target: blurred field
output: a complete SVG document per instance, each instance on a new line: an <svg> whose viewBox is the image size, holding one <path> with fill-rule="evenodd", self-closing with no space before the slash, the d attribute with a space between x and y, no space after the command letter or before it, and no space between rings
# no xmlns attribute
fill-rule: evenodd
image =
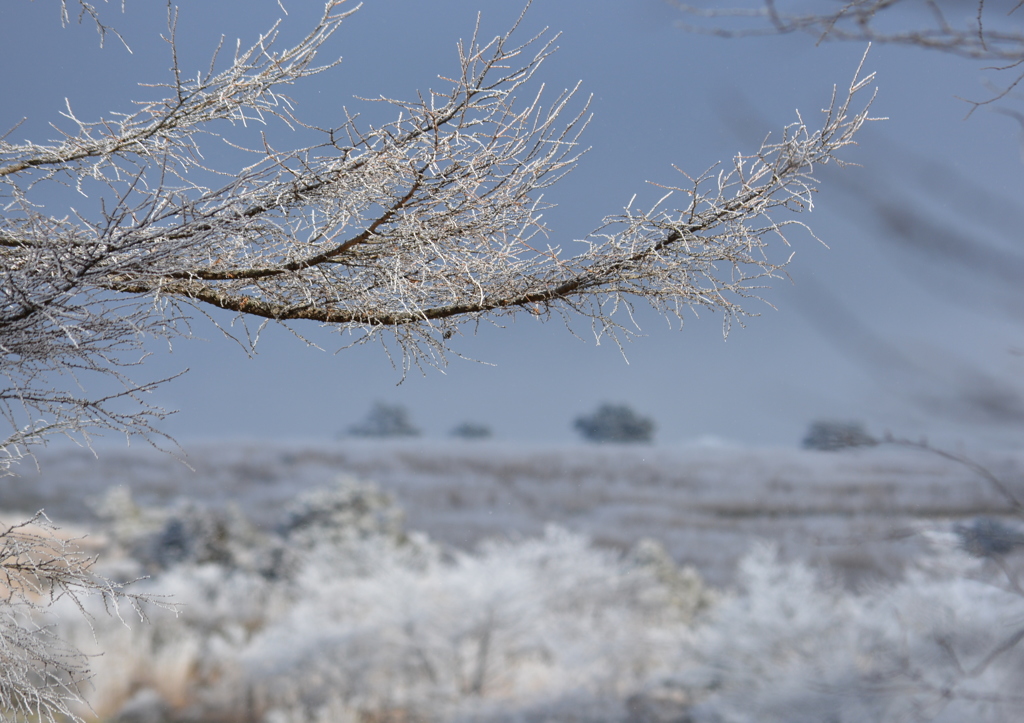
<svg viewBox="0 0 1024 723"><path fill-rule="evenodd" d="M925 549L920 531L979 516L1001 517L1012 512L1005 498L969 469L926 453L897 447L832 452L716 447L526 446L491 442L354 440L320 444L228 442L189 445L187 465L151 449L105 450L96 458L86 449L45 450L39 457L39 472L24 464L19 477L0 482L0 509L28 514L42 507L55 521L87 525L95 518L90 505L110 486L127 486L141 505L162 506L184 498L217 508L237 504L248 517L267 527L277 524L283 506L303 490L329 485L341 474L372 481L393 494L406 513L408 528L422 531L438 542L468 550L485 538L537 536L549 522L588 536L599 545L626 549L645 536L660 540L679 563L694 565L712 585L730 583L738 560L758 540L777 541L783 559L800 558L825 566L851 586L876 577L896 579L908 559ZM1024 496L1024 453L988 454L976 458Z"/></svg>

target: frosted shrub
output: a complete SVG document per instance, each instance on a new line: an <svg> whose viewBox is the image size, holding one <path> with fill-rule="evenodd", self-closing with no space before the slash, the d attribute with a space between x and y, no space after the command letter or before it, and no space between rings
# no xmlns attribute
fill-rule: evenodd
<svg viewBox="0 0 1024 723"><path fill-rule="evenodd" d="M343 545L355 540L373 537L401 538L404 534L404 514L391 497L373 485L363 483L343 476L332 488L314 490L301 495L287 508L285 520L279 529L283 536L299 546L310 547L326 541Z"/></svg>
<svg viewBox="0 0 1024 723"><path fill-rule="evenodd" d="M401 512L391 497L364 483L343 479L334 487L303 495L288 509L276 533L252 538L254 557L273 549L281 554L276 574L232 558L183 557L156 571L139 591L170 595L181 605L177 615L154 608L150 623L126 626L96 615L94 633L73 613L60 628L71 646L108 653L96 659L91 704L101 719L125 713L174 720L211 721L241 718L268 723L405 720L444 721L632 721L691 720L697 723L852 723L915 720L997 722L1020 719L1024 703L1013 692L1024 671L1024 598L1012 573L1018 533L1009 524L983 520L927 533L937 551L910 568L902 580L851 594L802 562L781 563L772 547L757 547L741 564L735 591L711 594L693 571L677 567L659 544L646 539L625 554L595 548L584 538L552 526L539 539L492 541L471 552L445 551L424 536L405 531ZM183 506L168 510L164 520L181 519ZM166 534L167 526L151 525L145 535ZM132 516L152 520L156 512L136 509ZM226 537L225 549L235 549L241 537Z"/></svg>
<svg viewBox="0 0 1024 723"><path fill-rule="evenodd" d="M382 568L396 564L420 568L428 564L441 553L423 534L405 532L405 514L392 497L373 485L342 477L331 488L314 490L299 496L287 510L285 522L278 528L282 541L278 562L281 569L276 574L287 576L309 564L331 566L333 576L375 575Z"/></svg>
<svg viewBox="0 0 1024 723"><path fill-rule="evenodd" d="M131 545L140 540L159 531L168 517L168 513L165 509L143 507L137 504L129 487L119 485L110 488L100 497L91 501L90 506L97 517L103 522L105 531L119 546Z"/></svg>
<svg viewBox="0 0 1024 723"><path fill-rule="evenodd" d="M1024 601L1018 592L1000 587L997 580L981 579L982 563L951 547L895 584L856 595L841 592L800 563L778 563L773 548L761 547L746 559L740 569L741 589L718 604L699 633L692 653L697 664L681 673L676 680L702 702L690 711L695 721L781 723L828 720L836 723L905 720L996 722L1019 719L1024 702L1015 692L1024 669L1024 652L1019 646Z"/></svg>
<svg viewBox="0 0 1024 723"><path fill-rule="evenodd" d="M278 624L262 632L244 654L249 673L272 699L269 703L295 711L338 710L398 710L444 718L537 704L568 693L623 697L654 671L669 669L687 629L686 620L650 569L630 564L614 554L593 549L584 538L551 527L542 539L484 545L477 554L459 554L421 569L397 564L386 565L371 576L351 578L315 561L305 571L299 583L305 594Z"/></svg>
<svg viewBox="0 0 1024 723"><path fill-rule="evenodd" d="M970 524L957 524L954 529L960 539L960 543L964 550L973 555L983 557L995 558L1004 556L1010 553L1016 548L1024 546L1024 534L997 519L982 517L975 520Z"/></svg>
<svg viewBox="0 0 1024 723"><path fill-rule="evenodd" d="M678 569L658 543L646 541L627 554L594 548L586 538L552 527L539 539L491 542L472 552L443 552L425 536L404 530L402 513L390 496L367 484L344 478L333 487L303 495L289 508L275 535L252 538L254 546L282 553L277 573L237 562L237 556L169 558L142 589L171 596L181 606L177 615L154 609L149 624L124 628L99 619L93 632L68 614L65 636L83 649L108 651L95 664L96 680L88 699L101 719L113 717L123 710L137 716L202 721L236 718L273 723L386 719L388 715L407 720L502 719L511 714L542 720L561 711L589 711L587 720L622 720L625 700L652 679L675 671L695 619L713 600L693 571ZM141 540L166 539L168 522L207 519L194 508L180 506L167 512L164 526L147 525ZM157 513L122 504L132 517L152 518ZM228 525L222 546L231 550L237 542ZM125 549L141 550L136 537Z"/></svg>
<svg viewBox="0 0 1024 723"><path fill-rule="evenodd" d="M185 562L200 563L217 563L227 567L236 567L236 556L232 539L234 531L232 527L242 527L241 521L231 519L229 515L212 511L193 504L186 503L173 510L156 533L148 536L138 543L135 557L149 566L163 570Z"/></svg>
<svg viewBox="0 0 1024 723"><path fill-rule="evenodd" d="M266 566L273 540L261 532L236 508L221 510L210 509L190 501L181 501L167 508L144 507L136 504L127 488L114 488L93 506L97 516L104 521L116 547L139 565L142 572L151 573L185 563L216 563L228 568L255 569Z"/></svg>
<svg viewBox="0 0 1024 723"><path fill-rule="evenodd" d="M246 710L244 681L239 678L234 661L238 649L292 604L286 588L254 572L232 569L213 563L202 564L184 563L151 578L140 588L175 601L177 613L155 608L147 609L148 621L127 627L97 616L91 631L72 614L65 615L65 633L81 650L98 654L92 661L94 676L85 697L93 710L79 710L82 715L98 715L101 720L113 718L128 705L137 707L148 700L147 709L170 712L159 720L186 718L202 721Z"/></svg>
<svg viewBox="0 0 1024 723"><path fill-rule="evenodd" d="M659 583L658 594L663 596L670 607L687 620L693 620L716 602L717 596L713 591L705 587L703 580L694 568L688 566L682 568L678 567L662 544L650 538L644 538L637 542L626 558L629 563L648 572Z"/></svg>
<svg viewBox="0 0 1024 723"><path fill-rule="evenodd" d="M1024 670L1024 595L1012 573L1020 535L1010 524L983 519L928 532L936 552L917 561L899 581L853 594L801 562L781 563L772 547L758 547L741 562L736 590L712 594L692 570L680 569L655 540L643 540L625 554L595 548L583 537L552 527L538 539L491 541L471 553L444 550L424 536L404 530L402 513L390 496L367 484L344 478L333 487L300 496L288 509L275 532L246 538L244 525L227 526L222 549L235 550L249 539L251 559L279 554L273 572L232 555L170 558L139 591L169 595L181 605L177 614L152 608L149 623L127 627L105 616L95 616L93 633L69 603L58 602L62 636L74 648L108 653L94 660L95 677L88 698L100 719L124 714L163 720L217 721L241 719L266 723L311 723L343 721L631 721L691 720L695 723L853 723L916 720L983 723L1021 719L1024 703L1014 692ZM134 525L121 523L127 551L143 550L137 540L165 539L171 521L199 525L205 513L183 505L158 513L121 503Z"/></svg>

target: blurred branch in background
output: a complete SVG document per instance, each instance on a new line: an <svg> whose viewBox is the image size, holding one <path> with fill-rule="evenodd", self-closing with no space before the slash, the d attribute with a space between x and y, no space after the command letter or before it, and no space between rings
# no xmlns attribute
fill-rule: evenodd
<svg viewBox="0 0 1024 723"><path fill-rule="evenodd" d="M1016 201L973 183L942 161L926 158L878 139L878 150L889 167L870 180L832 174L828 183L844 191L842 212L864 229L864 236L876 240L906 280L931 294L938 302L951 303L985 317L1004 318L1018 325L1024 318L1024 253L1019 232L1024 226L1024 212ZM1019 427L1024 421L1024 401L1020 381L967 360L966 356L932 346L914 351L906 337L889 342L830 291L809 278L799 280L810 302L800 306L814 326L877 377L888 378L891 391L912 397L923 410L963 424ZM1013 354L1013 339L1003 344L1005 354Z"/></svg>
<svg viewBox="0 0 1024 723"><path fill-rule="evenodd" d="M1019 232L1024 226L1024 211L1014 199L975 183L943 161L916 153L877 133L870 141L870 174L822 172L823 181L833 194L832 207L848 220L849 234L875 247L908 288L912 286L932 296L941 315L943 305L952 304L987 319L1003 319L1018 325L1024 318L1024 253ZM799 274L793 277L796 309L818 333L858 367L887 394L903 399L926 415L940 418L961 426L982 424L992 430L1004 427L1019 430L1024 421L1024 391L1018 378L979 364L976 356L946 347L952 336L926 341L914 337L919 331L901 324L895 337L891 327L864 306L865 286L858 285L855 298L845 293L835 278L822 283L810 274ZM767 119L745 98L733 94L720 101L720 121L739 138L754 136ZM1006 354L1020 354L1019 343L1007 338L1002 346ZM893 307L887 316L898 317L901 310Z"/></svg>
<svg viewBox="0 0 1024 723"><path fill-rule="evenodd" d="M896 45L949 54L982 63L982 69L995 72L999 80L988 85L989 96L980 100L967 100L971 112L980 107L1001 102L1019 101L1022 97L1016 90L1024 78L1024 12L1017 12L1023 4L1016 0L977 0L973 2L939 2L935 0L856 0L835 4L836 8L824 12L803 10L808 4L785 0L760 0L730 7L722 7L722 3L687 3L667 0L693 21L682 21L680 25L689 31L732 37L800 33L809 34L820 42L847 41ZM1024 116L1002 105L999 110L1020 119Z"/></svg>
<svg viewBox="0 0 1024 723"><path fill-rule="evenodd" d="M876 330L827 288L808 277L799 282L801 302L797 308L820 335L834 345L846 358L859 366L886 393L901 397L925 413L962 425L982 424L994 428L1024 428L1024 397L1014 380L998 376L963 358L930 345L924 347L911 344L908 339L890 339Z"/></svg>
<svg viewBox="0 0 1024 723"><path fill-rule="evenodd" d="M925 154L876 134L870 141L870 174L833 174L823 170L824 185L843 194L836 206L849 220L852 233L874 244L906 282L934 296L936 315L956 308L995 321L1005 320L1018 325L1024 318L1024 247L1020 246L1024 214L1016 197L975 181L954 167L941 146ZM1018 430L1024 419L1024 388L1008 367L1021 343L1010 337L1003 341L1006 359L982 358L971 350L950 348L955 333L923 342L913 337L920 332L899 307L867 310L863 302L870 293L861 285L855 297L843 293L840 285L817 283L808 274L795 278L799 309L816 330L887 392L905 399L930 418L942 418L961 426L983 424L989 431ZM987 62L1004 85L978 106L997 101L992 110L1012 115L1024 61L1024 34L1017 2L940 3L916 0L844 2L825 13L806 3L761 1L729 7L708 3L669 2L680 10L684 29L729 38L806 33L823 42L853 41L889 44ZM764 113L740 96L725 99L720 117L740 136L750 137ZM906 290L887 289L882 293L895 304L907 297ZM889 320L902 319L897 328Z"/></svg>

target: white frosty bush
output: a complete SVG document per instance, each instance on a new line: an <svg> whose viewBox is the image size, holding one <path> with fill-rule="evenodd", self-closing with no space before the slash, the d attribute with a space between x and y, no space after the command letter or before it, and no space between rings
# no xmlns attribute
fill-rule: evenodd
<svg viewBox="0 0 1024 723"><path fill-rule="evenodd" d="M213 510L192 502L182 501L165 508L147 508L136 504L128 487L114 487L93 505L94 512L106 523L106 531L120 551L139 564L139 570L152 573L184 563L217 563L225 567L253 569L266 564L267 549L271 542L235 506L224 510Z"/></svg>
<svg viewBox="0 0 1024 723"><path fill-rule="evenodd" d="M853 595L829 584L802 563L779 563L772 547L758 547L740 566L740 591L721 600L698 633L693 650L695 664L676 681L704 700L690 711L693 720L738 723L792 723L828 721L851 723L917 720L991 722L1017 720L1024 712L1024 699L1017 692L1024 667L1024 651L1018 643L1024 635L1024 601L1020 593L986 573L983 564L952 546L908 573L902 581Z"/></svg>
<svg viewBox="0 0 1024 723"><path fill-rule="evenodd" d="M236 716L273 723L351 720L388 714L434 720L500 718L519 709L527 720L567 707L606 712L610 720L622 719L622 702L653 676L664 676L675 670L695 616L709 605L710 596L694 572L678 569L660 546L648 540L629 554L597 549L583 537L552 527L541 538L488 543L472 553L443 551L421 535L404 532L401 513L391 498L370 485L344 480L333 488L304 495L288 510L276 540L264 539L266 547L287 550L277 571L238 564L235 555L214 559L186 555L158 570L145 589L171 596L179 606L179 615L153 610L149 624L120 629L99 619L95 636L68 616L70 640L84 648L108 651L95 662L96 679L89 701L102 718L123 711L173 719L210 720ZM163 539L167 525L148 525L142 539ZM226 527L220 545L232 550L231 529ZM154 514L122 505L136 516ZM189 519L208 519L192 509ZM144 549L134 537L128 548ZM179 520L183 507L166 519Z"/></svg>
<svg viewBox="0 0 1024 723"><path fill-rule="evenodd" d="M302 709L336 709L340 703L371 710L443 711L450 715L500 700L505 707L570 692L623 695L676 657L690 612L672 604L672 595L649 569L623 562L618 555L594 549L584 538L551 527L541 539L488 544L475 554L464 554L420 568L386 563L373 576L353 577L338 575L320 559L306 567L299 585L306 593L280 622L260 633L243 655L251 675L276 702L301 702Z"/></svg>
<svg viewBox="0 0 1024 723"><path fill-rule="evenodd" d="M692 721L696 723L846 723L916 721L991 723L1022 719L1024 700L1016 691L1024 670L1024 594L1014 574L1016 544L1005 543L1010 526L985 521L930 531L936 552L914 564L900 580L850 593L802 562L780 562L773 547L757 547L741 562L735 591L711 594L693 571L679 568L656 541L643 541L625 554L596 548L586 538L552 526L535 539L492 541L471 552L446 551L422 535L406 532L395 501L372 486L345 479L333 488L303 495L289 508L276 534L252 536L245 525L225 526L219 542L226 551L254 545L248 556L184 556L157 570L143 590L172 596L180 611L152 610L149 623L126 628L104 616L95 617L95 640L79 614L69 614L62 634L75 646L107 652L93 663L96 674L89 699L100 718L218 721L241 719L271 723L371 721L605 722ZM122 525L126 550L141 550L138 540L166 533L168 519L207 520L206 513L178 506L163 515L121 504L134 519L156 520L160 524ZM1003 553L977 555L982 534ZM246 563L279 553L273 567Z"/></svg>

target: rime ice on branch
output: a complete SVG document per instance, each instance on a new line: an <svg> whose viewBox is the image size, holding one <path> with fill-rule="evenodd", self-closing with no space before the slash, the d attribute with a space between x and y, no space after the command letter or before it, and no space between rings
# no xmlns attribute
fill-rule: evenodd
<svg viewBox="0 0 1024 723"><path fill-rule="evenodd" d="M779 213L811 208L815 165L833 160L868 119L869 101L854 109L853 101L874 79L858 72L846 90L834 94L818 131L798 120L755 152L687 179L647 208L634 204L605 217L585 239L556 246L542 225L543 193L577 163L588 104L575 102L576 88L548 99L534 77L555 47L541 35L514 44L511 31L486 42L477 31L458 47L458 66L442 85L409 101L379 98L396 109L394 122L367 126L346 111L332 129L305 125L283 91L287 86L327 71L339 61L317 64L317 56L348 14L333 0L310 33L294 47L279 48L276 25L249 48L238 47L227 63L216 53L206 73L185 77L176 59L176 10L170 12L167 39L175 62L171 81L147 88L155 99L137 102L137 111L89 123L66 111L70 126L50 145L0 140L2 298L0 334L5 380L0 409L13 430L0 446L11 459L52 432L85 435L93 428L153 437L163 410L147 406L140 395L154 385L133 383L128 368L140 360L143 337L187 334L189 319L214 306L263 323L305 320L334 327L353 343L389 338L401 351L404 366L443 363L452 338L464 326L524 312L542 319L584 317L598 334L630 334L632 304L642 300L681 322L688 307L722 310L726 327L787 260L768 253L768 243L783 242L794 219ZM101 202L95 215L45 206L52 184L67 185ZM220 138L253 157L242 169L209 166L199 146ZM95 375L114 377L121 386L104 396L90 396L80 383ZM313 145L284 150L289 134L271 136L276 122L301 131L292 138L319 138ZM243 149L237 136L254 123L268 125L257 148ZM53 389L55 375L65 378L67 391Z"/></svg>

